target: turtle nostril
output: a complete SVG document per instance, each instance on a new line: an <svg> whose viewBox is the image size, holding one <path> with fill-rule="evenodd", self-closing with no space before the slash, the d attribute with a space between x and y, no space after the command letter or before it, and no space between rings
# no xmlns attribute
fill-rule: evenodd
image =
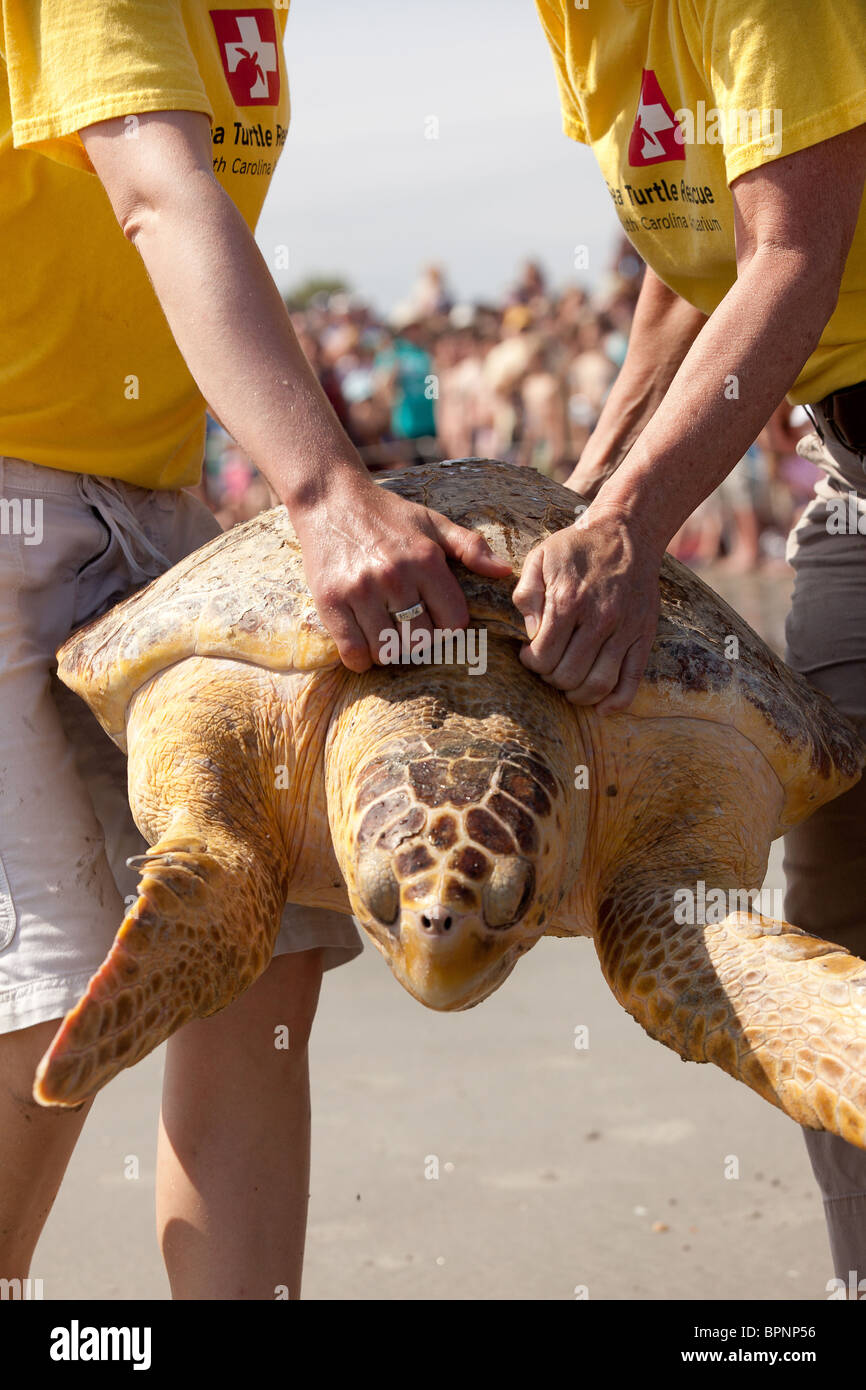
<svg viewBox="0 0 866 1390"><path fill-rule="evenodd" d="M453 920L451 914L441 907L437 906L426 913L421 913L421 922L424 929L432 933L445 933L450 930Z"/></svg>

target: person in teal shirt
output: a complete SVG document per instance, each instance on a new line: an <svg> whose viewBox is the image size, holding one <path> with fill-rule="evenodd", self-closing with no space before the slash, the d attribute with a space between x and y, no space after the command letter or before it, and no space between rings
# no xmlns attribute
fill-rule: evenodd
<svg viewBox="0 0 866 1390"><path fill-rule="evenodd" d="M431 356L424 345L423 327L417 319L398 321L396 335L391 346L379 353L375 363L377 370L385 375L390 389L391 409L391 432L396 439L415 440L435 437L436 429L434 399L434 382Z"/></svg>

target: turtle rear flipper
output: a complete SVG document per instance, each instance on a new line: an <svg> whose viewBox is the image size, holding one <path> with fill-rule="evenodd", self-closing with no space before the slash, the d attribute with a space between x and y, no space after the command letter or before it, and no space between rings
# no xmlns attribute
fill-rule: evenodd
<svg viewBox="0 0 866 1390"><path fill-rule="evenodd" d="M713 924L676 923L673 912L674 888L657 886L640 892L633 882L629 891L609 896L601 906L596 944L604 975L618 1000L652 1037L668 1046L686 1060L712 1062L808 1128L831 1131L856 1146L866 1149L866 963L839 947L758 912L734 911Z"/></svg>
<svg viewBox="0 0 866 1390"><path fill-rule="evenodd" d="M164 835L148 853L130 862L142 869L137 899L126 915L107 958L90 981L83 997L66 1017L37 1070L33 1091L35 1100L45 1106L76 1106L122 1071L137 1062L189 1020L218 1012L248 988L267 966L277 936L285 893L278 871L256 855L251 845L211 826L207 839L182 811L171 820Z"/></svg>

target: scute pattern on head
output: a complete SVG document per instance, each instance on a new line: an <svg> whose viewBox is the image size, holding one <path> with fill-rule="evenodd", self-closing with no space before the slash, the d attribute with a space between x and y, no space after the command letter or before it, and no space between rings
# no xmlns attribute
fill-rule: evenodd
<svg viewBox="0 0 866 1390"><path fill-rule="evenodd" d="M573 789L574 769L582 747L573 709L560 693L542 683L519 662L514 642L495 638L488 643L485 679L462 678L452 667L385 666L348 679L335 703L325 754L327 803L332 840L353 911L407 990L430 1007L445 1010L472 1007L500 983L522 952L538 939L578 872L588 806Z"/></svg>
<svg viewBox="0 0 866 1390"><path fill-rule="evenodd" d="M431 849L452 852L441 861L447 873L445 896L454 906L469 909L481 906L476 885L490 873L490 855L533 855L540 845L537 818L548 818L561 791L549 769L515 743L479 739L467 746L454 740L453 735L433 732L425 739L404 740L390 746L388 757L377 757L360 772L353 807L361 816L356 835L359 850L393 851L427 829ZM423 899L430 892L428 873L438 865L426 843L415 843L396 855L394 865L408 901ZM500 928L508 924L502 919L491 925Z"/></svg>

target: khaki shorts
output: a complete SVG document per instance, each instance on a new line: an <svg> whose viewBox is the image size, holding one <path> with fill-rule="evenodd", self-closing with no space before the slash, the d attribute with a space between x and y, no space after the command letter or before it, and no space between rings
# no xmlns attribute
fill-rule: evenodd
<svg viewBox="0 0 866 1390"><path fill-rule="evenodd" d="M136 893L137 875L125 860L147 848L128 811L125 759L84 704L56 679L54 652L71 631L217 534L220 528L206 507L188 493L147 490L111 480L57 470L0 456L0 1034L59 1017L76 1003L110 948L124 914L124 899ZM274 955L323 947L325 969L341 964L361 952L361 939L351 917L327 910L305 908L287 905Z"/></svg>

